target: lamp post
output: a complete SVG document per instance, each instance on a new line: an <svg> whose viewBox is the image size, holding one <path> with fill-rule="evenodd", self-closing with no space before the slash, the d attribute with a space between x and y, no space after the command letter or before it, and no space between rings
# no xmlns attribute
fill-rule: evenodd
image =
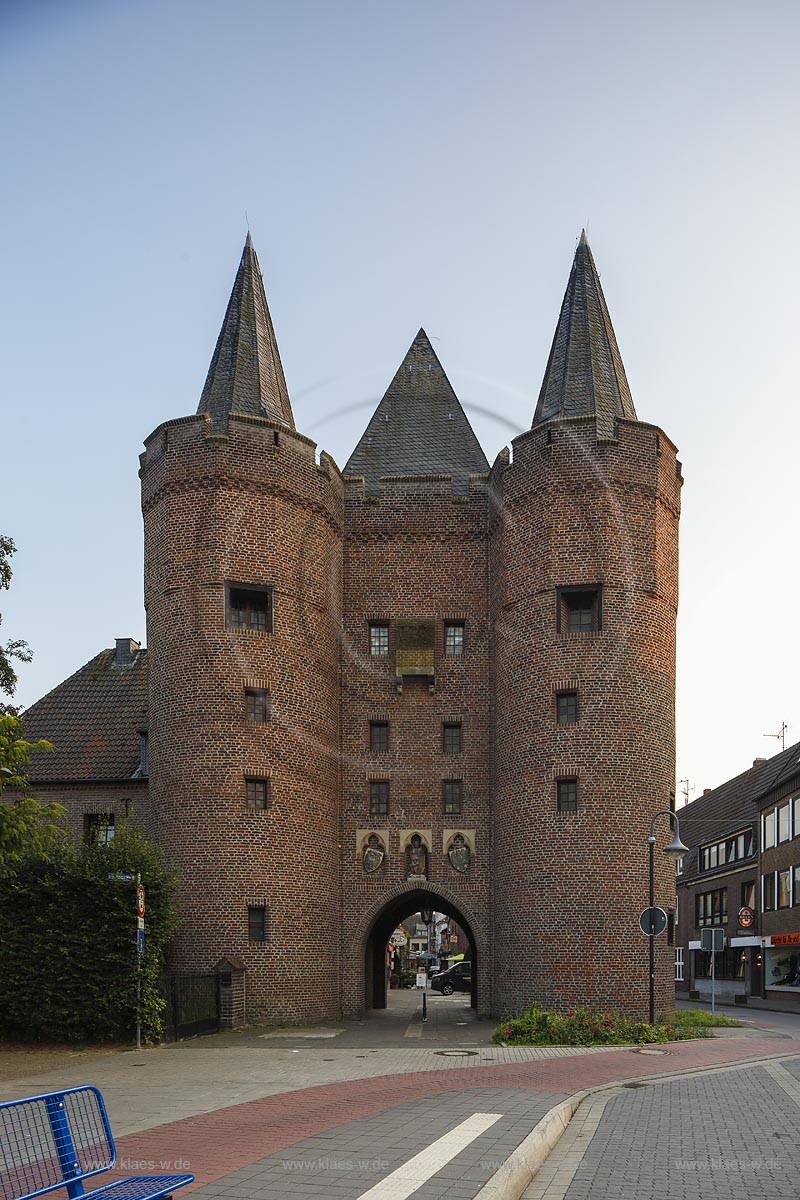
<svg viewBox="0 0 800 1200"><path fill-rule="evenodd" d="M665 846L663 852L672 858L677 859L688 853L688 849L680 839L679 819L676 813L670 809L661 809L652 816L648 841L649 863L649 917L650 923L649 946L649 1024L654 1024L655 1005L655 929L654 872L655 820L662 815L667 815L674 825L674 836L669 845Z"/></svg>
<svg viewBox="0 0 800 1200"><path fill-rule="evenodd" d="M432 908L428 907L420 909L420 914L423 922L426 928L426 948L427 952L425 960L426 982L426 987L423 993L422 1021L427 1023L427 1006L426 1002L427 982L427 969L429 960L430 946L430 929L434 914Z"/></svg>

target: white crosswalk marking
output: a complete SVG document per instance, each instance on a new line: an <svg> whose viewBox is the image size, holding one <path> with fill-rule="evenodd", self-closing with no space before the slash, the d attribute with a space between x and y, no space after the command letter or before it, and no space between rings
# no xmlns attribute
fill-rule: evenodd
<svg viewBox="0 0 800 1200"><path fill-rule="evenodd" d="M415 1156L360 1196L358 1200L405 1200L479 1136L499 1120L502 1114L475 1113Z"/></svg>

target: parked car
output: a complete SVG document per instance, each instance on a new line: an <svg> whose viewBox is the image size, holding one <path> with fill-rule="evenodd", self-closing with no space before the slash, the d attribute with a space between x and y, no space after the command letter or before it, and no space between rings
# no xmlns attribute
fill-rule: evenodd
<svg viewBox="0 0 800 1200"><path fill-rule="evenodd" d="M471 962L461 961L444 971L434 975L430 981L431 989L440 991L444 995L450 995L455 991L470 992L472 980Z"/></svg>

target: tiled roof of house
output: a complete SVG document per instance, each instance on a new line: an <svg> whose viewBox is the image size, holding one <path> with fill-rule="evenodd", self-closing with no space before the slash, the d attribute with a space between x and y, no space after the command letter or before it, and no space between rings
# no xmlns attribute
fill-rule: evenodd
<svg viewBox="0 0 800 1200"><path fill-rule="evenodd" d="M114 649L103 651L23 713L23 734L29 740L47 739L56 747L53 753L33 755L30 776L33 783L68 780L124 780L138 776L141 759L141 742L139 731L147 728L148 698L147 651L131 645L130 662L119 662Z"/></svg>
<svg viewBox="0 0 800 1200"><path fill-rule="evenodd" d="M424 330L420 329L344 469L344 476L364 476L366 492L377 495L381 476L452 475L454 492L468 492L470 474L488 474L489 465L473 430Z"/></svg>
<svg viewBox="0 0 800 1200"><path fill-rule="evenodd" d="M684 883L697 875L697 847L715 841L757 822L759 798L772 791L784 780L788 781L800 772L800 742L765 761L761 762L678 810L682 840L692 851L685 864L683 876Z"/></svg>
<svg viewBox="0 0 800 1200"><path fill-rule="evenodd" d="M598 438L613 438L617 418L637 419L621 356L591 251L584 230L577 247L533 421L534 426L548 420L592 416L596 418Z"/></svg>
<svg viewBox="0 0 800 1200"><path fill-rule="evenodd" d="M197 412L210 414L214 432L227 432L228 415L233 412L275 420L295 428L283 371L257 257L249 232Z"/></svg>

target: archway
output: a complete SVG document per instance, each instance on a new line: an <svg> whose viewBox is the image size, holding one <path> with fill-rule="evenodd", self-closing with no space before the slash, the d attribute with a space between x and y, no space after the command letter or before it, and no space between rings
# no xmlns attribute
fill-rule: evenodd
<svg viewBox="0 0 800 1200"><path fill-rule="evenodd" d="M435 885L409 884L364 915L357 943L353 948L353 959L357 954L363 964L363 1011L385 1008L387 1003L387 985L385 965L385 949L392 932L407 917L425 908L447 915L459 924L469 940L471 961L473 966L470 999L471 1007L488 1011L488 980L481 980L481 967L488 962L487 947L483 933L474 917L457 899Z"/></svg>

